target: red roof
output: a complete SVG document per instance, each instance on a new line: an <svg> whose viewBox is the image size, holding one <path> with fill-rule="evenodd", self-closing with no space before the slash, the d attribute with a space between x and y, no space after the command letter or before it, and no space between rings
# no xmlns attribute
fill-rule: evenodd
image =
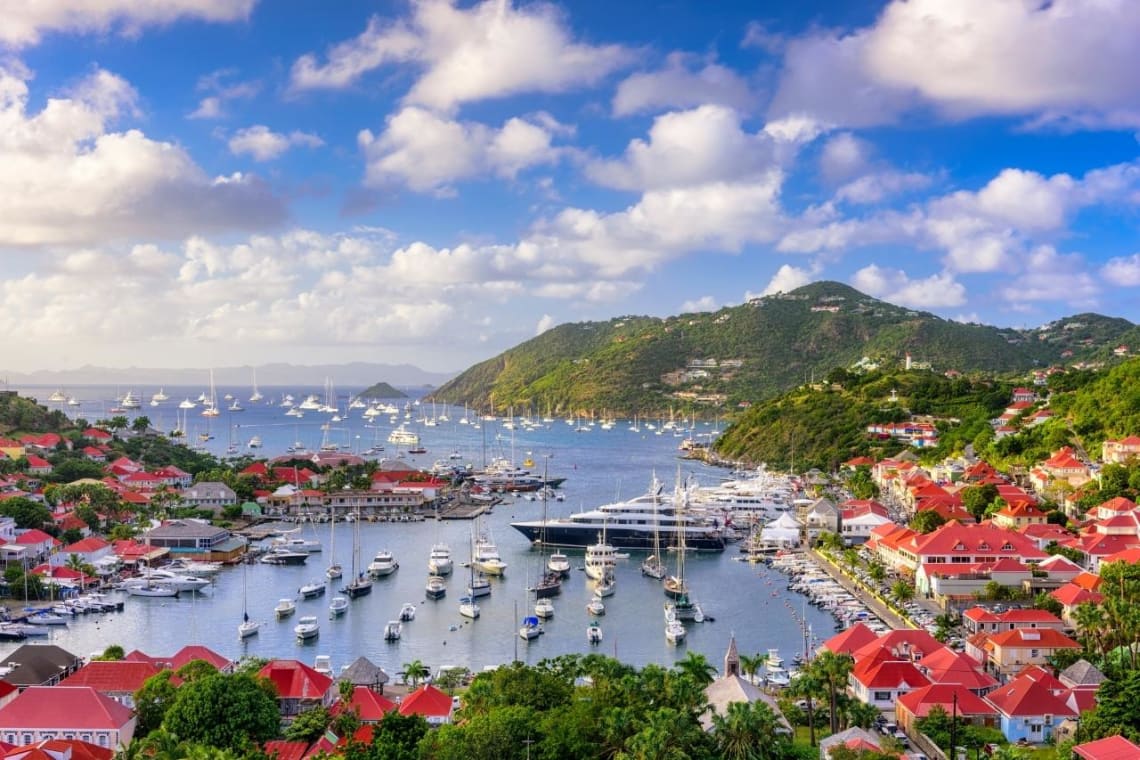
<svg viewBox="0 0 1140 760"><path fill-rule="evenodd" d="M66 686L88 686L104 694L128 692L132 693L138 690L146 680L160 671L159 667L153 663L122 660L124 661L92 661L61 682Z"/></svg>
<svg viewBox="0 0 1140 760"><path fill-rule="evenodd" d="M51 739L38 742L34 744L17 747L4 743L0 743L4 751L4 760L70 760L111 760L114 753L110 748L104 748L88 742L72 739Z"/></svg>
<svg viewBox="0 0 1140 760"><path fill-rule="evenodd" d="M1079 649L1081 645L1058 630L1050 628L1040 628L1036 629L1024 628L1016 628L1010 630L993 634L990 638L991 643L997 646L1008 647L1053 649L1064 648Z"/></svg>
<svg viewBox="0 0 1140 760"><path fill-rule="evenodd" d="M885 649L898 657L921 657L940 649L943 645L927 631L923 629L900 629L887 632L873 642L869 643L855 652L856 663L873 654L880 649Z"/></svg>
<svg viewBox="0 0 1140 760"><path fill-rule="evenodd" d="M113 438L112 434L99 428L92 427L87 429L83 432L83 437L94 440L110 440Z"/></svg>
<svg viewBox="0 0 1140 760"><path fill-rule="evenodd" d="M56 545L60 543L50 535L38 529L30 529L21 534L16 537L15 542L22 545L27 545L47 543Z"/></svg>
<svg viewBox="0 0 1140 760"><path fill-rule="evenodd" d="M1140 563L1140 548L1133 548L1118 552L1102 559L1102 564L1110 562L1123 562L1134 565Z"/></svg>
<svg viewBox="0 0 1140 760"><path fill-rule="evenodd" d="M350 706L356 713L362 722L378 722L388 713L396 709L396 704L377 692L365 686L355 686L352 695ZM334 716L339 714L344 708L344 703L342 699L335 704L331 711Z"/></svg>
<svg viewBox="0 0 1140 760"><path fill-rule="evenodd" d="M86 554L101 550L111 546L108 542L100 537L92 536L76 542L62 549L64 553Z"/></svg>
<svg viewBox="0 0 1140 760"><path fill-rule="evenodd" d="M88 686L59 686L51 687L37 686L28 687L7 705L0 709L0 729L12 729L67 728L85 730L119 730L133 719L133 711Z"/></svg>
<svg viewBox="0 0 1140 760"><path fill-rule="evenodd" d="M1092 511L1096 511L1103 510L1122 513L1135 511L1137 508L1137 504L1123 496L1119 496L1108 500L1094 507Z"/></svg>
<svg viewBox="0 0 1140 760"><path fill-rule="evenodd" d="M910 661L889 660L882 662L871 662L869 667L864 668L862 662L858 663L851 673L852 678L868 689L896 689L903 686L907 686L911 688L919 688L930 683L929 679Z"/></svg>
<svg viewBox="0 0 1140 760"><path fill-rule="evenodd" d="M321 699L333 685L333 679L296 660L274 660L267 664L258 672L259 676L267 678L275 684L279 698L296 699Z"/></svg>
<svg viewBox="0 0 1140 760"><path fill-rule="evenodd" d="M942 706L948 714L956 710L957 714L973 716L980 715L996 715L996 709L991 705L964 686L956 684L931 684L898 697L897 702L915 717L926 717L934 706Z"/></svg>
<svg viewBox="0 0 1140 760"><path fill-rule="evenodd" d="M941 526L931 533L916 537L915 553L919 556L930 555L947 555L977 553L1000 557L1017 557L1023 560L1041 560L1049 556L1023 535L1019 533L1005 530L988 524L964 525L954 520Z"/></svg>
<svg viewBox="0 0 1140 760"><path fill-rule="evenodd" d="M416 714L426 717L449 717L452 711L452 698L434 686L427 684L414 691L405 697L399 707L399 713L404 716Z"/></svg>
<svg viewBox="0 0 1140 760"><path fill-rule="evenodd" d="M853 626L838 633L823 643L821 648L839 654L851 654L863 647L878 639L878 635L863 623L857 622Z"/></svg>
<svg viewBox="0 0 1140 760"><path fill-rule="evenodd" d="M971 690L989 689L997 684L997 680L987 673L981 670L979 664L968 655L961 652L956 652L947 647L943 648L925 657L917 664L933 683L958 685Z"/></svg>
<svg viewBox="0 0 1140 760"><path fill-rule="evenodd" d="M1140 746L1121 736L1117 735L1074 746L1072 750L1074 756L1086 760L1134 760L1140 757Z"/></svg>
<svg viewBox="0 0 1140 760"><path fill-rule="evenodd" d="M1006 717L1033 717L1047 715L1066 717L1075 717L1076 713L1059 697L1053 694L1046 685L1028 676L1021 676L987 695L986 700L992 704Z"/></svg>
<svg viewBox="0 0 1140 760"><path fill-rule="evenodd" d="M201 660L210 664L219 670L224 670L232 666L234 662L204 646L196 645L187 645L174 654L170 659L171 668L177 669L192 661Z"/></svg>
<svg viewBox="0 0 1140 760"><path fill-rule="evenodd" d="M1051 592L1050 595L1066 607L1072 607L1087 603L1097 604L1103 601L1104 596L1098 592L1083 588L1075 583L1069 583Z"/></svg>
<svg viewBox="0 0 1140 760"><path fill-rule="evenodd" d="M306 755L309 745L307 742L297 741L271 740L265 743L263 747L266 755L270 758L276 758L276 760L300 760Z"/></svg>

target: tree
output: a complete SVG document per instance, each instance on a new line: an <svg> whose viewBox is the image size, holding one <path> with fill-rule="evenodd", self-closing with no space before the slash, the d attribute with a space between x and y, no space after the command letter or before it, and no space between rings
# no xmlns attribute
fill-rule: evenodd
<svg viewBox="0 0 1140 760"><path fill-rule="evenodd" d="M113 644L108 646L104 649L103 653L94 659L101 661L121 661L125 656L125 650L121 645Z"/></svg>
<svg viewBox="0 0 1140 760"><path fill-rule="evenodd" d="M904 580L900 579L893 584L891 588L891 596L897 604L902 605L913 599L915 593L915 589L913 585Z"/></svg>
<svg viewBox="0 0 1140 760"><path fill-rule="evenodd" d="M739 655L740 667L742 673L750 682L754 683L756 674L766 665L768 658L768 654L758 654L750 656L746 654Z"/></svg>
<svg viewBox="0 0 1140 760"><path fill-rule="evenodd" d="M146 680L134 696L137 718L136 736L143 737L160 727L175 697L176 688L171 681L175 674L170 670L163 670Z"/></svg>
<svg viewBox="0 0 1140 760"><path fill-rule="evenodd" d="M878 497L880 492L879 486L875 483L871 474L871 469L867 466L863 465L856 468L852 474L848 477L846 484L848 488L856 499L873 499Z"/></svg>
<svg viewBox="0 0 1140 760"><path fill-rule="evenodd" d="M150 428L151 422L147 416L143 415L135 418L132 422L130 427L132 431L138 434L145 433Z"/></svg>
<svg viewBox="0 0 1140 760"><path fill-rule="evenodd" d="M0 514L14 519L17 528L26 529L41 529L53 519L50 510L42 504L23 497L14 497L0 502Z"/></svg>
<svg viewBox="0 0 1140 760"><path fill-rule="evenodd" d="M961 491L963 507L973 515L977 520L981 520L989 506L998 498L999 492L995 484L986 484L982 486L968 486Z"/></svg>
<svg viewBox="0 0 1140 760"><path fill-rule="evenodd" d="M323 735L329 726L331 718L329 711L325 706L321 705L301 713L289 724L285 731L285 739L291 741L303 741L310 744Z"/></svg>
<svg viewBox="0 0 1140 760"><path fill-rule="evenodd" d="M789 754L790 742L786 734L782 732L778 719L770 707L765 702L734 702L729 704L724 714L714 713L712 717L713 730L712 734L716 749L716 756L725 760L784 760Z"/></svg>
<svg viewBox="0 0 1140 760"><path fill-rule="evenodd" d="M930 533L945 523L946 519L937 511L928 509L918 512L911 521L909 526L911 529L923 534Z"/></svg>
<svg viewBox="0 0 1140 760"><path fill-rule="evenodd" d="M238 749L248 742L260 743L278 735L280 719L272 685L262 679L246 674L229 675L215 673L201 676L180 686L162 722L165 729L187 740L222 748Z"/></svg>
<svg viewBox="0 0 1140 760"><path fill-rule="evenodd" d="M823 651L808 664L807 669L814 673L827 691L829 702L829 716L831 733L837 733L839 718L838 699L840 694L846 687L847 681L854 664L853 658L847 654L840 654L829 651Z"/></svg>
<svg viewBox="0 0 1140 760"><path fill-rule="evenodd" d="M1060 618L1063 613L1063 605L1055 598L1045 591L1040 591L1034 598L1034 608L1046 611Z"/></svg>
<svg viewBox="0 0 1140 760"><path fill-rule="evenodd" d="M875 583L881 583L886 577L886 568L883 563L876 559L873 559L868 565L868 575Z"/></svg>
<svg viewBox="0 0 1140 760"><path fill-rule="evenodd" d="M416 659L404 665L403 670L398 673L414 690L418 686L419 682L430 676L430 669L420 660Z"/></svg>
<svg viewBox="0 0 1140 760"><path fill-rule="evenodd" d="M684 658L675 664L675 669L693 680L703 688L714 680L717 671L703 654L689 649Z"/></svg>
<svg viewBox="0 0 1140 760"><path fill-rule="evenodd" d="M791 697L802 699L806 705L806 713L809 732L809 742L812 747L816 747L815 701L825 695L825 686L818 674L809 667L801 670L800 674L796 679L792 680L785 691Z"/></svg>
<svg viewBox="0 0 1140 760"><path fill-rule="evenodd" d="M371 760L416 760L419 756L419 745L430 727L422 717L414 715L404 716L395 710L386 714L374 729L372 752L370 756Z"/></svg>

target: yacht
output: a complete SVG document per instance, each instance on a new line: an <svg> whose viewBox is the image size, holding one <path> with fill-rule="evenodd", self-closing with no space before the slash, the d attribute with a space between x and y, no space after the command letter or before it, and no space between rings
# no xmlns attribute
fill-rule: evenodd
<svg viewBox="0 0 1140 760"><path fill-rule="evenodd" d="M274 612L277 618L280 619L292 615L296 610L296 602L291 598L282 598L274 608Z"/></svg>
<svg viewBox="0 0 1140 760"><path fill-rule="evenodd" d="M307 551L300 551L289 549L282 547L274 547L264 554L259 561L264 564L283 565L296 565L305 564L310 555Z"/></svg>
<svg viewBox="0 0 1140 760"><path fill-rule="evenodd" d="M613 575L616 564L616 552L615 547L607 543L604 537L604 533L599 533L597 542L587 547L585 555L585 571L588 577L596 581L601 581L607 577Z"/></svg>
<svg viewBox="0 0 1140 760"><path fill-rule="evenodd" d="M488 575L502 575L507 567L507 563L502 560L497 548L489 534L483 533L476 539L474 547L474 555L472 559L472 565L477 569Z"/></svg>
<svg viewBox="0 0 1140 760"><path fill-rule="evenodd" d="M647 493L629 500L607 504L563 518L512 522L511 526L533 542L544 541L551 546L585 547L590 545L604 528L608 541L613 547L652 550L655 542L655 531L659 533L661 543L668 546L683 543L690 550L723 551L732 532L720 515L691 509L687 505L689 489L678 486L672 499L663 498L663 484L654 476Z"/></svg>
<svg viewBox="0 0 1140 760"><path fill-rule="evenodd" d="M446 595L446 584L443 578L438 576L431 576L428 580L425 589L425 594L429 599L437 600Z"/></svg>
<svg viewBox="0 0 1140 760"><path fill-rule="evenodd" d="M308 615L299 618L297 624L294 628L294 632L298 639L303 641L317 638L319 635L319 625L316 616Z"/></svg>
<svg viewBox="0 0 1140 760"><path fill-rule="evenodd" d="M322 581L314 581L301 586L297 591L303 599L312 599L324 595L326 591L326 584Z"/></svg>
<svg viewBox="0 0 1140 760"><path fill-rule="evenodd" d="M446 544L439 543L432 546L429 557L428 566L429 573L433 575L445 576L451 573L453 566L450 549Z"/></svg>
<svg viewBox="0 0 1140 760"><path fill-rule="evenodd" d="M188 397L178 404L179 408L186 410L196 408L197 403Z"/></svg>
<svg viewBox="0 0 1140 760"><path fill-rule="evenodd" d="M413 431L407 429L404 425L401 425L391 431L387 439L389 443L400 445L418 446L420 439L418 434Z"/></svg>
<svg viewBox="0 0 1140 760"><path fill-rule="evenodd" d="M263 442L261 436L257 435L253 435L249 440L247 444L248 448L253 449L262 448Z"/></svg>
<svg viewBox="0 0 1140 760"><path fill-rule="evenodd" d="M273 540L271 544L272 548L288 549L286 550L313 553L318 553L322 551L322 546L321 542L315 539L308 539L295 535L300 529L296 528Z"/></svg>
<svg viewBox="0 0 1140 760"><path fill-rule="evenodd" d="M547 569L551 572L559 573L564 578L568 576L570 572L571 566L570 560L566 554L561 552L555 552L550 555L547 562Z"/></svg>
<svg viewBox="0 0 1140 760"><path fill-rule="evenodd" d="M124 409L137 409L141 408L141 399L131 391L128 391L120 401L119 405Z"/></svg>
<svg viewBox="0 0 1140 760"><path fill-rule="evenodd" d="M552 601L548 598L539 598L536 602L534 609L535 615L543 619L548 619L553 618L555 609Z"/></svg>
<svg viewBox="0 0 1140 760"><path fill-rule="evenodd" d="M54 403L64 403L67 401L67 397L61 389L57 389L48 397L48 401Z"/></svg>
<svg viewBox="0 0 1140 760"><path fill-rule="evenodd" d="M210 584L209 580L196 576L180 574L166 569L145 569L140 577L126 580L123 584L124 588L129 589L134 586L148 586L154 584L159 584L173 588L178 591L199 591Z"/></svg>
<svg viewBox="0 0 1140 760"><path fill-rule="evenodd" d="M176 559L165 565L163 569L182 574L201 577L207 577L215 575L220 572L223 566L220 562L216 562L184 559Z"/></svg>
<svg viewBox="0 0 1140 760"><path fill-rule="evenodd" d="M329 607L330 617L338 617L346 612L349 606L347 597L337 596L331 600Z"/></svg>
<svg viewBox="0 0 1140 760"><path fill-rule="evenodd" d="M399 567L398 562L396 562L391 552L384 550L379 550L367 568L369 574L375 578L383 577L393 574Z"/></svg>
<svg viewBox="0 0 1140 760"><path fill-rule="evenodd" d="M164 389L160 388L160 390L152 395L151 400L151 405L156 405L163 402L169 400L169 396L165 394Z"/></svg>

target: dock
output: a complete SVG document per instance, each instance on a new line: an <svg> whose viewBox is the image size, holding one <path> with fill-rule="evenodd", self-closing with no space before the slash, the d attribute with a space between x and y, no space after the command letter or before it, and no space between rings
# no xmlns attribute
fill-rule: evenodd
<svg viewBox="0 0 1140 760"><path fill-rule="evenodd" d="M457 500L452 503L440 509L438 513L438 519L445 520L470 520L475 519L490 511L495 503L468 503Z"/></svg>

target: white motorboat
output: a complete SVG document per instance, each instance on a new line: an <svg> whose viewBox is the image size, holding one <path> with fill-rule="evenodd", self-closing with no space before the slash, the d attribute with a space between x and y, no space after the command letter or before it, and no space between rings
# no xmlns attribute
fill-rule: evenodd
<svg viewBox="0 0 1140 760"><path fill-rule="evenodd" d="M315 657L313 667L314 671L330 677L333 675L333 670L330 655L319 655Z"/></svg>
<svg viewBox="0 0 1140 760"><path fill-rule="evenodd" d="M523 620L518 632L520 638L528 641L533 640L545 632L537 616L526 616Z"/></svg>
<svg viewBox="0 0 1140 760"><path fill-rule="evenodd" d="M162 583L154 582L146 582L134 585L123 586L127 593L133 596L150 597L175 597L180 593L177 589Z"/></svg>
<svg viewBox="0 0 1140 760"><path fill-rule="evenodd" d="M595 596L591 600L586 606L587 612L591 615L600 616L605 614L605 608L604 604L600 598Z"/></svg>
<svg viewBox="0 0 1140 760"><path fill-rule="evenodd" d="M151 399L152 405L156 405L169 400L169 396L165 394L164 389L160 388L160 390L152 395Z"/></svg>
<svg viewBox="0 0 1140 760"><path fill-rule="evenodd" d="M585 572L589 578L600 581L608 575L612 575L616 564L616 551L614 546L605 542L604 531L599 533L597 542L587 547L585 555Z"/></svg>
<svg viewBox="0 0 1140 760"><path fill-rule="evenodd" d="M419 435L413 431L409 430L402 424L391 431L387 439L388 442L397 445L418 446L420 439Z"/></svg>
<svg viewBox="0 0 1140 760"><path fill-rule="evenodd" d="M223 565L218 562L182 559L176 559L165 565L163 569L189 576L203 577L207 577L215 575L222 570Z"/></svg>
<svg viewBox="0 0 1140 760"><path fill-rule="evenodd" d="M384 630L384 639L387 641L396 641L400 639L402 634L402 623L398 620L392 620L387 623Z"/></svg>
<svg viewBox="0 0 1140 760"><path fill-rule="evenodd" d="M469 596L463 596L459 601L459 611L460 615L473 619L477 619L480 614L480 609L478 604L474 602L473 598Z"/></svg>
<svg viewBox="0 0 1140 760"><path fill-rule="evenodd" d="M488 575L502 575L507 567L507 563L503 561L489 534L485 533L476 539L472 563L475 568Z"/></svg>
<svg viewBox="0 0 1140 760"><path fill-rule="evenodd" d="M548 598L539 598L536 602L534 610L536 616L543 619L550 619L554 617L555 608L552 601Z"/></svg>
<svg viewBox="0 0 1140 760"><path fill-rule="evenodd" d="M322 551L322 545L320 541L315 539L307 539L296 534L300 531L300 528L296 528L271 541L272 548L279 548L291 551L301 551L311 553L317 553Z"/></svg>
<svg viewBox="0 0 1140 760"><path fill-rule="evenodd" d="M141 408L141 399L132 391L128 391L120 401L120 406L124 409L137 409Z"/></svg>
<svg viewBox="0 0 1140 760"><path fill-rule="evenodd" d="M665 637L668 642L674 644L682 643L685 637L687 632L683 624L674 618L666 620L665 629Z"/></svg>
<svg viewBox="0 0 1140 760"><path fill-rule="evenodd" d="M432 575L443 576L450 574L452 570L453 566L450 549L446 544L438 543L432 546L428 562L428 570Z"/></svg>
<svg viewBox="0 0 1140 760"><path fill-rule="evenodd" d="M379 550L367 568L369 574L375 578L383 577L393 574L400 566L390 551L384 550Z"/></svg>
<svg viewBox="0 0 1140 760"><path fill-rule="evenodd" d="M191 409L196 408L197 404L196 402L187 397L185 400L179 403L179 409L187 410Z"/></svg>
<svg viewBox="0 0 1140 760"><path fill-rule="evenodd" d="M294 628L294 632L298 639L303 640L310 640L319 636L319 624L316 616L308 615L299 618L297 624Z"/></svg>
<svg viewBox="0 0 1140 760"><path fill-rule="evenodd" d="M322 581L314 581L301 586L298 591L303 599L312 599L324 595L326 591L326 584Z"/></svg>
<svg viewBox="0 0 1140 760"><path fill-rule="evenodd" d="M416 606L409 602L402 605L399 616L400 620L405 622L414 620L416 613Z"/></svg>
<svg viewBox="0 0 1140 760"><path fill-rule="evenodd" d="M304 551L296 551L283 548L273 548L262 556L259 561L266 564L281 565L296 565L305 564L310 554Z"/></svg>
<svg viewBox="0 0 1140 760"><path fill-rule="evenodd" d="M331 600L329 607L330 617L337 617L344 614L347 610L349 605L347 597L337 596Z"/></svg>
<svg viewBox="0 0 1140 760"><path fill-rule="evenodd" d="M30 625L45 626L62 626L67 625L68 621L64 616L47 611L40 611L29 615L24 622Z"/></svg>
<svg viewBox="0 0 1140 760"><path fill-rule="evenodd" d="M599 597L604 597L613 596L615 589L615 579L612 574L608 574L602 579L595 582L594 590L594 594Z"/></svg>
<svg viewBox="0 0 1140 760"><path fill-rule="evenodd" d="M181 574L162 568L154 568L150 569L144 569L140 577L127 579L123 583L123 587L128 589L133 586L143 586L156 583L173 588L178 591L198 591L210 585L210 581L200 577Z"/></svg>
<svg viewBox="0 0 1140 760"><path fill-rule="evenodd" d="M431 576L428 580L425 589L426 596L431 599L439 599L446 595L446 584L443 578L438 576Z"/></svg>
<svg viewBox="0 0 1140 760"><path fill-rule="evenodd" d="M274 608L275 615L279 619L292 615L296 610L296 604L293 598L282 598Z"/></svg>
<svg viewBox="0 0 1140 760"><path fill-rule="evenodd" d="M596 621L592 621L587 625L586 634L588 643L596 645L601 643L603 638L602 630L600 626Z"/></svg>
<svg viewBox="0 0 1140 760"><path fill-rule="evenodd" d="M257 435L252 435L248 441L247 447L251 449L257 449L262 447L263 443L261 436Z"/></svg>
<svg viewBox="0 0 1140 760"><path fill-rule="evenodd" d="M550 555L547 561L547 569L551 572L555 572L565 577L569 575L571 567L570 561L566 553L556 552Z"/></svg>

